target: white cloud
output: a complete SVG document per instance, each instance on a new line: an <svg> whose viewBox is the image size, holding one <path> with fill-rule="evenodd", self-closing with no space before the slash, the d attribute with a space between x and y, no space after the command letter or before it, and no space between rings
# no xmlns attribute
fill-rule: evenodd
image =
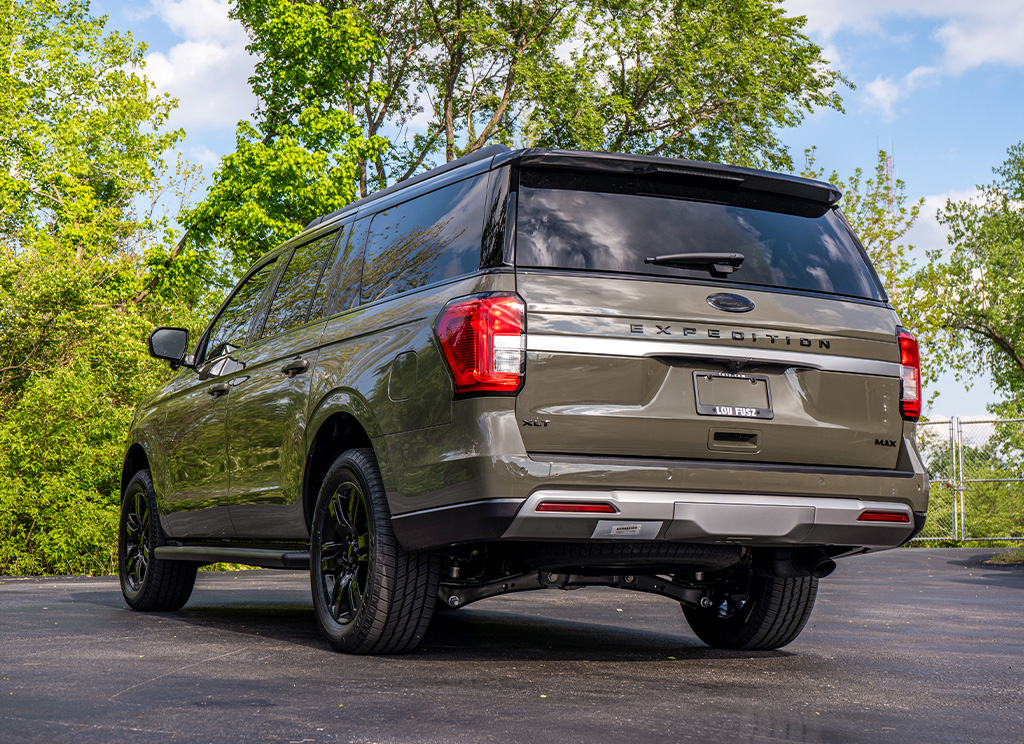
<svg viewBox="0 0 1024 744"><path fill-rule="evenodd" d="M906 75L896 80L891 76L878 75L872 82L863 85L864 102L867 107L878 109L884 120L891 120L895 114L895 106L899 100L903 98L916 88L938 82L940 75L939 69L933 66L919 66Z"/></svg>
<svg viewBox="0 0 1024 744"><path fill-rule="evenodd" d="M933 35L942 46L942 68L955 74L982 64L995 63L1017 67L1024 66L1024 0L1011 0L966 2L959 0L863 0L856 2L823 2L819 0L785 0L786 11L794 15L803 15L808 19L804 31L823 42L830 42L835 34L842 31L886 37L884 22L893 18L930 19L939 23Z"/></svg>
<svg viewBox="0 0 1024 744"><path fill-rule="evenodd" d="M868 105L879 110L885 119L892 119L894 114L893 107L902 94L900 86L893 82L892 77L879 75L876 79L863 86L864 94Z"/></svg>
<svg viewBox="0 0 1024 744"><path fill-rule="evenodd" d="M244 47L245 34L238 22L228 17L231 3L227 0L152 0L152 13L160 18L175 32L186 39L195 40L211 40L226 44L235 44L241 39Z"/></svg>
<svg viewBox="0 0 1024 744"><path fill-rule="evenodd" d="M822 58L828 62L829 66L833 69L842 69L843 61L838 47L831 43L825 43L821 45L822 49Z"/></svg>
<svg viewBox="0 0 1024 744"><path fill-rule="evenodd" d="M221 156L204 146L192 148L186 148L184 153L188 160L193 164L201 166L205 172L210 172L218 166L220 161Z"/></svg>
<svg viewBox="0 0 1024 744"><path fill-rule="evenodd" d="M857 2L823 2L819 0L784 0L789 14L806 16L807 21L804 31L830 51L834 49L835 35L841 31L882 37L896 46L906 42L906 38L888 36L885 23L893 19L930 20L936 24L930 37L936 42L935 64L919 67L903 76L881 76L863 86L866 104L879 110L885 118L892 118L897 102L921 85L938 82L942 76L956 76L987 63L1017 68L1024 67L1024 0L1001 0L997 2L950 0L863 0Z"/></svg>
<svg viewBox="0 0 1024 744"><path fill-rule="evenodd" d="M952 74L958 74L977 66L988 63L1001 64L1013 67L1024 67L1024 3L979 3L988 11L998 8L998 13L973 14L949 21L936 32L936 37L945 47L945 66Z"/></svg>
<svg viewBox="0 0 1024 744"><path fill-rule="evenodd" d="M151 11L183 40L164 52L153 52L146 56L146 72L160 91L168 93L179 100L179 106L172 115L170 125L174 127L234 130L238 120L246 117L256 105L248 83L254 63L245 48L248 40L241 23L228 18L229 4L226 0L154 0Z"/></svg>
<svg viewBox="0 0 1024 744"><path fill-rule="evenodd" d="M947 254L950 249L947 239L947 230L939 223L936 214L945 207L947 200L961 201L974 198L978 192L972 189L967 190L952 190L945 193L925 196L919 217L912 228L904 237L903 242L914 247L909 258L920 266L924 264L926 252L937 249Z"/></svg>

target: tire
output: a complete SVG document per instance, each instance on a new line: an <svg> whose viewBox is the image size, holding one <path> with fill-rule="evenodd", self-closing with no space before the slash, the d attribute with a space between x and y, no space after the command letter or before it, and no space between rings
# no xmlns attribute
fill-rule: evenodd
<svg viewBox="0 0 1024 744"><path fill-rule="evenodd" d="M812 611L819 579L813 577L775 578L751 576L746 596L735 594L723 597L720 603L706 610L683 606L683 613L692 630L701 641L714 648L741 650L768 650L781 648L791 642L799 635Z"/></svg>
<svg viewBox="0 0 1024 744"><path fill-rule="evenodd" d="M333 463L322 484L313 516L310 557L311 590L316 618L321 631L334 649L352 654L383 654L407 652L416 647L424 636L434 611L440 576L440 560L432 554L424 552L409 553L399 545L392 529L390 512L380 474L372 449L354 449L346 452Z"/></svg>
<svg viewBox="0 0 1024 744"><path fill-rule="evenodd" d="M122 500L119 524L118 555L120 584L124 600L131 609L141 611L176 611L186 604L192 592L196 578L198 566L190 562L157 560L154 554L155 548L166 544L166 539L160 524L150 470L143 470L136 473L125 490Z"/></svg>

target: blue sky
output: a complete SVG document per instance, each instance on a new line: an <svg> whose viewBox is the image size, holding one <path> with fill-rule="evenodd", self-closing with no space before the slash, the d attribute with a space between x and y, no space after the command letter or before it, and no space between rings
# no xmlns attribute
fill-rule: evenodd
<svg viewBox="0 0 1024 744"><path fill-rule="evenodd" d="M893 149L896 174L905 181L911 198L925 197L923 215L907 239L920 251L945 245L945 235L933 216L947 197L964 198L978 185L993 180L992 168L1003 161L1007 148L1024 138L1024 0L785 0L786 11L808 17L805 32L824 49L826 57L858 87L844 92L845 113L819 112L782 136L797 158L806 147L817 146L818 165L846 176L857 167L872 170L878 148ZM94 13L110 15L109 29L130 30L137 40L148 43L146 75L180 101L170 125L183 127L187 135L181 149L186 158L212 172L220 156L233 149L235 124L252 110L254 101L245 82L253 66L245 51L246 38L240 27L227 19L227 0L93 0ZM929 413L933 416L984 416L986 404L995 400L989 379L975 380L971 390L948 375L934 387L941 393Z"/></svg>

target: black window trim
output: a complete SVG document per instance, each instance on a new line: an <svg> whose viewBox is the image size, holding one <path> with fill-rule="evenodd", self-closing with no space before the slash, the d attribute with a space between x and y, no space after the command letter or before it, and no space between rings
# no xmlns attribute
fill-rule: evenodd
<svg viewBox="0 0 1024 744"><path fill-rule="evenodd" d="M277 261L287 248L281 247L266 254L250 269L239 280L208 323L196 346L194 363L197 368L206 363L206 346L211 332L227 306L234 298L240 288L255 274L268 265ZM250 341L253 321L250 321L250 326L246 336L246 346ZM259 305L263 303L266 291L264 286L263 293ZM259 310L254 314L254 318L259 315ZM279 267L273 271L280 271Z"/></svg>
<svg viewBox="0 0 1024 744"><path fill-rule="evenodd" d="M516 274L526 274L572 276L578 277L582 275L621 280L680 284L702 286L721 291L727 290L739 292L763 292L820 298L893 309L891 303L886 299L876 299L815 290L733 282L722 280L706 279L596 270L548 267L516 266L515 270Z"/></svg>
<svg viewBox="0 0 1024 744"><path fill-rule="evenodd" d="M320 240L334 231L334 239L326 262L321 268L318 278L302 321L265 338L273 338L310 323L309 315L327 264L334 255L341 234L344 226L332 224L331 229L318 231L311 237L301 242L294 242L293 247L283 249L280 255L287 253L287 261L283 261L283 268L277 269L277 274L273 281L273 289L262 301L256 315L259 319L258 325L250 329L247 345L263 340L263 332L283 277L298 250Z"/></svg>

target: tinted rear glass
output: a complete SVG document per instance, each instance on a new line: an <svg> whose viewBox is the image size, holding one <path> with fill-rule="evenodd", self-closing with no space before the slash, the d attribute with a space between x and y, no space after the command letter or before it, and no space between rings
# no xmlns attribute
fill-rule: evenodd
<svg viewBox="0 0 1024 744"><path fill-rule="evenodd" d="M708 271L644 263L647 257L672 254L720 252L743 254L744 262L728 279L715 280L725 284L756 285L822 292L884 301L883 292L859 244L841 217L831 210L810 209L811 216L752 208L750 194L694 187L691 191L706 198L710 193L717 201L697 201L679 197L688 189L636 177L618 177L553 171L523 170L518 194L516 266L585 270L710 280Z"/></svg>
<svg viewBox="0 0 1024 744"><path fill-rule="evenodd" d="M362 302L369 302L436 282L461 276L479 270L484 216L484 201L487 185L487 174L464 180L386 209L373 217L366 247L362 283Z"/></svg>

